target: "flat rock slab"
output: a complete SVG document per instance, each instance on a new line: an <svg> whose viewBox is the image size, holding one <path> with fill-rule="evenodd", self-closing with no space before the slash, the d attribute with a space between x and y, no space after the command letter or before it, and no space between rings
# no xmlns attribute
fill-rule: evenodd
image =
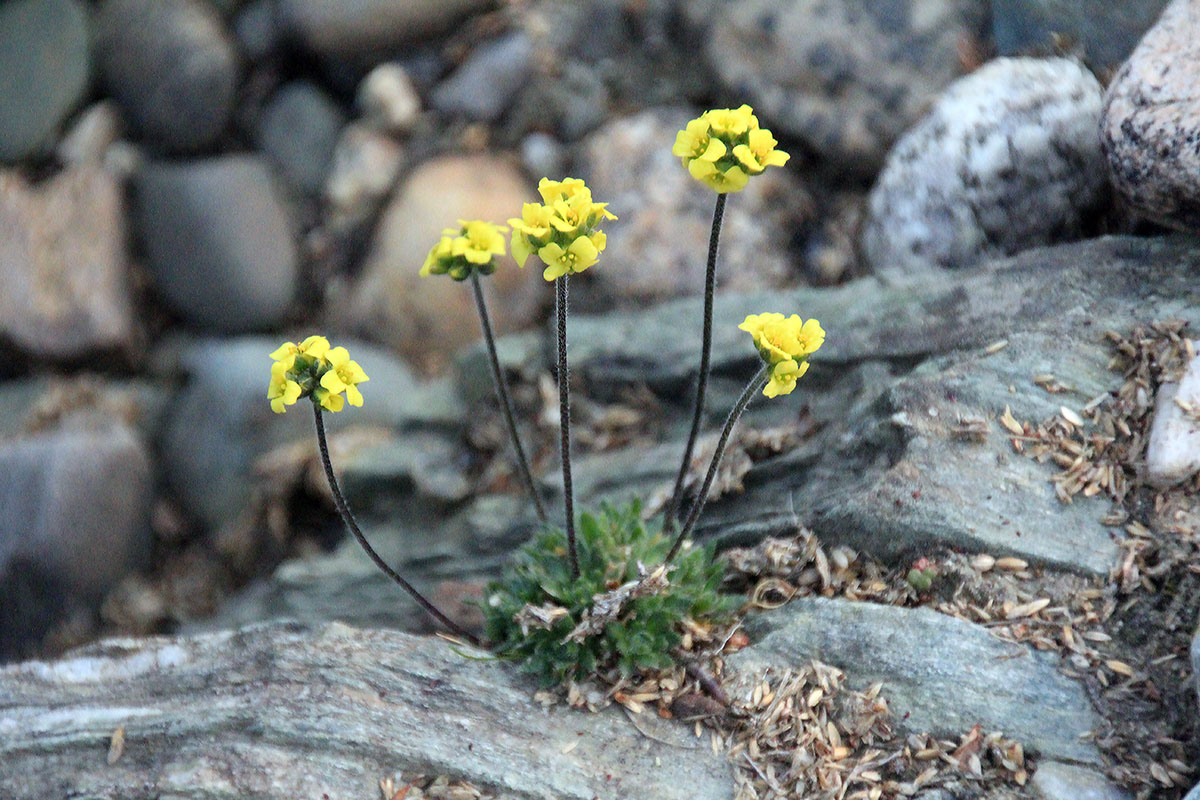
<svg viewBox="0 0 1200 800"><path fill-rule="evenodd" d="M963 734L979 723L988 731L998 730L1023 743L1026 750L1051 758L1099 765L1098 749L1080 737L1103 723L1090 704L1082 686L1056 671L1056 656L996 639L980 626L924 608L903 608L860 602L815 598L794 601L784 608L746 620L753 645L729 658L730 667L740 670L798 667L814 659L842 668L850 680L864 685L880 680L894 718L909 730L951 736Z"/></svg>
<svg viewBox="0 0 1200 800"><path fill-rule="evenodd" d="M730 766L682 726L642 715L654 739L639 732L617 709L596 715L542 707L532 699L533 686L510 665L472 659L445 642L393 632L364 631L337 624L311 629L296 625L275 624L192 638L115 639L81 650L58 662L29 662L0 669L0 795L15 800L63 796L215 799L320 797L332 800L357 800L378 796L378 779L400 770L464 778L507 797L552 800L641 797L728 800L734 791ZM125 727L124 754L112 764L105 763L112 734L120 725Z"/></svg>

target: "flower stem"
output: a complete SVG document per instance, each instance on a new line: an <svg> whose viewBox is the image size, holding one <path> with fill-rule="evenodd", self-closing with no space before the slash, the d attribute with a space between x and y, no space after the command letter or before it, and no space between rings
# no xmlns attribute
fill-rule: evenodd
<svg viewBox="0 0 1200 800"><path fill-rule="evenodd" d="M480 639L464 629L450 619L438 609L413 586L388 565L367 541L350 510L337 481L331 464L322 413L320 406L313 402L316 431L322 464L337 508L346 526L379 569L408 592L421 607L452 633L465 639L475 646L481 646Z"/></svg>
<svg viewBox="0 0 1200 800"><path fill-rule="evenodd" d="M719 238L724 212L727 194L719 193L715 205L709 245L704 301L704 315L701 357L692 425L664 520L664 532L669 533L673 528L682 503L683 485L689 468L704 415L707 384L710 370L713 310L715 286L715 277Z"/></svg>
<svg viewBox="0 0 1200 800"><path fill-rule="evenodd" d="M570 455L571 444L570 435L569 373L567 359L567 333L568 275L564 275L556 280L556 305L558 361L558 380L560 403L560 442L564 495L564 503L569 561L573 578L578 578L580 574L576 544L573 503L573 490Z"/></svg>
<svg viewBox="0 0 1200 800"><path fill-rule="evenodd" d="M669 562L676 554L685 539L691 534L706 503L709 492L730 437L733 430L752 398L763 388L769 377L771 366L766 364L748 384L728 415L700 491L692 506L684 526L678 535L671 549L666 557L665 562Z"/></svg>
<svg viewBox="0 0 1200 800"><path fill-rule="evenodd" d="M503 412L509 431L517 459L520 473L535 507L538 518L544 525L548 520L547 514L533 477L528 459L522 445L514 415L508 387L499 361L494 337L480 281L477 272L471 271L472 289L488 354L497 397Z"/></svg>

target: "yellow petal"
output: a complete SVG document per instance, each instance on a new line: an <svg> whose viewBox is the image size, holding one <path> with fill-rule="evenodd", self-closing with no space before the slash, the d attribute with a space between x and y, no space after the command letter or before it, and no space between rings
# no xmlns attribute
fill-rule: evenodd
<svg viewBox="0 0 1200 800"><path fill-rule="evenodd" d="M523 268L528 258L533 252L533 248L527 236L521 233L514 232L511 241L511 249L512 255L519 267Z"/></svg>
<svg viewBox="0 0 1200 800"><path fill-rule="evenodd" d="M321 377L320 384L325 390L331 393L338 393L344 390L347 384L341 379L336 370L330 370Z"/></svg>
<svg viewBox="0 0 1200 800"><path fill-rule="evenodd" d="M326 355L327 361L335 368L347 363L349 360L349 354L345 347L339 347L331 348Z"/></svg>
<svg viewBox="0 0 1200 800"><path fill-rule="evenodd" d="M346 388L346 397L349 403L354 406L359 407L363 406L363 397L360 391L355 386L351 385Z"/></svg>

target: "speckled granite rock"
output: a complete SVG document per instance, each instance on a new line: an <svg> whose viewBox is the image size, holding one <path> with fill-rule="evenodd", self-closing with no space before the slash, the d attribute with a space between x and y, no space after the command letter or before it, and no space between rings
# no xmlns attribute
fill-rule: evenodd
<svg viewBox="0 0 1200 800"><path fill-rule="evenodd" d="M1058 761L1044 761L1039 763L1031 778L1030 785L1041 800L1131 800L1132 795L1127 791L1109 782L1103 774L1096 770Z"/></svg>
<svg viewBox="0 0 1200 800"><path fill-rule="evenodd" d="M877 169L892 142L925 111L942 87L965 71L958 49L981 37L984 26L984 5L974 0L849 0L833 3L816 0L740 0L709 4L707 59L731 95L754 105L768 126L778 126L780 132L800 139L818 155L853 173L868 175Z"/></svg>
<svg viewBox="0 0 1200 800"><path fill-rule="evenodd" d="M1154 417L1146 452L1147 481L1160 488L1167 488L1183 481L1200 469L1200 420L1186 412L1180 403L1200 410L1200 355L1196 355L1187 365L1179 383L1166 383L1159 388L1155 403Z"/></svg>
<svg viewBox="0 0 1200 800"><path fill-rule="evenodd" d="M1083 67L1070 59L998 59L951 85L926 118L904 135L891 152L870 197L862 239L863 255L874 272L897 275L934 267L962 268L986 258L1077 237L1091 224L1108 199L1107 182L1097 133L1102 91L1098 81Z"/></svg>
<svg viewBox="0 0 1200 800"><path fill-rule="evenodd" d="M1195 0L1173 0L1119 71L1108 88L1101 125L1101 139L1115 188L1135 212L1161 224L1184 230L1200 231L1200 3Z"/></svg>

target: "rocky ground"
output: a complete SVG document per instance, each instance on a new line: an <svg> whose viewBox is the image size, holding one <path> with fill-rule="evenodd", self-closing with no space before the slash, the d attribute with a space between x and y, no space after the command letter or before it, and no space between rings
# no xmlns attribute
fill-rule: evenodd
<svg viewBox="0 0 1200 800"><path fill-rule="evenodd" d="M16 663L0 669L0 795L16 796L629 797L1179 798L1200 778L1195 674L1200 504L1199 224L1200 8L1194 1L1068 4L1027 0L560 2L233 0L13 0L0 6L0 73L17 76L0 104L0 331L10 354L0 375L0 656ZM385 557L468 625L479 623L472 601L531 530L463 286L415 274L437 231L458 217L511 217L542 175L580 174L618 215L602 262L577 283L571 331L580 502L664 501L686 436L711 198L668 153L676 130L703 107L751 102L794 159L730 200L722 243L708 430L718 424L756 361L735 323L767 307L819 318L830 335L793 400L751 405L697 534L725 550L746 615L728 632L695 631L693 647L729 697L724 706L683 670L541 695L513 668L433 637L420 611L341 536L304 415L273 415L264 401L266 355L282 340L318 329L346 342L371 376L364 408L330 417L333 458L366 531ZM488 284L505 364L546 496L559 495L548 297L539 275L504 264Z"/></svg>

